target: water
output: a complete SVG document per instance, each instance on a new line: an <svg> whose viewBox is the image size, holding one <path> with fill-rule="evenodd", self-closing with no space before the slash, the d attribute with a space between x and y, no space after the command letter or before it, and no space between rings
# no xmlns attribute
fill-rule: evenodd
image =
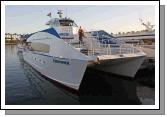
<svg viewBox="0 0 167 117"><path fill-rule="evenodd" d="M106 104L113 105L124 104L128 105L137 104L154 104L154 88L149 88L151 87L141 85L138 80L130 80L126 78L105 73L89 69L85 72L84 78L81 85L79 93L76 94L72 92L68 91L62 87L47 80L34 70L31 66L24 62L21 53L17 52L17 45L6 45L5 50L6 53L5 58L5 100L6 105L61 105L65 105L92 104L90 105L97 104ZM141 77L141 75L137 75Z"/></svg>

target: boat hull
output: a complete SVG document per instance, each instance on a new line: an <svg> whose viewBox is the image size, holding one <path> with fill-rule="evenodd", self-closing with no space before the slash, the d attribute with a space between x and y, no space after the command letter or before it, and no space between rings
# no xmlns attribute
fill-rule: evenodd
<svg viewBox="0 0 167 117"><path fill-rule="evenodd" d="M45 55L40 53L36 53L29 51L24 51L23 54L23 59L35 69L43 75L50 79L55 81L66 86L67 87L71 88L75 90L79 90L80 85L84 74L87 66L87 61L83 60L72 59L68 59L56 57Z"/></svg>
<svg viewBox="0 0 167 117"><path fill-rule="evenodd" d="M100 60L102 61L98 62L100 63L96 65L92 68L96 69L106 72L107 72L123 76L132 77L134 77L137 72L139 69L145 58L145 56L138 56L136 57L125 57L113 59Z"/></svg>
<svg viewBox="0 0 167 117"><path fill-rule="evenodd" d="M150 68L154 68L155 66L155 45L146 45L142 46L140 48L140 46L137 48L141 49L145 54L146 52L146 58L142 65L141 66L140 70L141 69Z"/></svg>

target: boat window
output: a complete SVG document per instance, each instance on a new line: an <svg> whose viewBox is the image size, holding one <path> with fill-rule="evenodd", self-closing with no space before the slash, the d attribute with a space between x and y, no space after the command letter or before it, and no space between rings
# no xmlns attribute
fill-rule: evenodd
<svg viewBox="0 0 167 117"><path fill-rule="evenodd" d="M77 27L76 23L74 21L70 20L59 20L60 24L60 26L76 26Z"/></svg>
<svg viewBox="0 0 167 117"><path fill-rule="evenodd" d="M46 44L37 42L32 42L31 45L31 49L32 51L36 51L40 52L49 53L50 46Z"/></svg>

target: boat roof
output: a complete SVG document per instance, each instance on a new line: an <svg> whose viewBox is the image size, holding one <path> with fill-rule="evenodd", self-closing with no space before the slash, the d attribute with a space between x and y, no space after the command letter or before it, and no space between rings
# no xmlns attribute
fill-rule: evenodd
<svg viewBox="0 0 167 117"><path fill-rule="evenodd" d="M27 37L27 39L34 34L40 32L46 32L55 36L58 38L60 38L59 34L57 32L54 28L49 28L44 30L43 30L33 33L29 34Z"/></svg>

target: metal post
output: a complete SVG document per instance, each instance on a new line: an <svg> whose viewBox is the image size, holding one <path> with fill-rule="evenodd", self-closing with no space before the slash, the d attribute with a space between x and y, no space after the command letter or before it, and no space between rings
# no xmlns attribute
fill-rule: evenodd
<svg viewBox="0 0 167 117"><path fill-rule="evenodd" d="M110 55L110 44L108 44L108 55Z"/></svg>
<svg viewBox="0 0 167 117"><path fill-rule="evenodd" d="M131 44L131 53L133 53L133 48L134 50L133 45L133 44Z"/></svg>
<svg viewBox="0 0 167 117"><path fill-rule="evenodd" d="M93 51L92 42L91 40L91 51Z"/></svg>
<svg viewBox="0 0 167 117"><path fill-rule="evenodd" d="M111 55L111 44L109 44L109 51L110 53L109 54Z"/></svg>
<svg viewBox="0 0 167 117"><path fill-rule="evenodd" d="M121 55L121 48L122 44L120 47L120 52L119 52Z"/></svg>
<svg viewBox="0 0 167 117"><path fill-rule="evenodd" d="M108 56L110 51L109 49L109 46L111 45L107 44L108 46Z"/></svg>
<svg viewBox="0 0 167 117"><path fill-rule="evenodd" d="M133 53L135 53L134 50L135 52L135 48L132 44L133 48Z"/></svg>
<svg viewBox="0 0 167 117"><path fill-rule="evenodd" d="M93 53L92 53L94 56L94 50L93 39L92 40L92 47Z"/></svg>
<svg viewBox="0 0 167 117"><path fill-rule="evenodd" d="M108 49L106 45L106 40L105 42L105 50L107 50L107 55L108 53Z"/></svg>

